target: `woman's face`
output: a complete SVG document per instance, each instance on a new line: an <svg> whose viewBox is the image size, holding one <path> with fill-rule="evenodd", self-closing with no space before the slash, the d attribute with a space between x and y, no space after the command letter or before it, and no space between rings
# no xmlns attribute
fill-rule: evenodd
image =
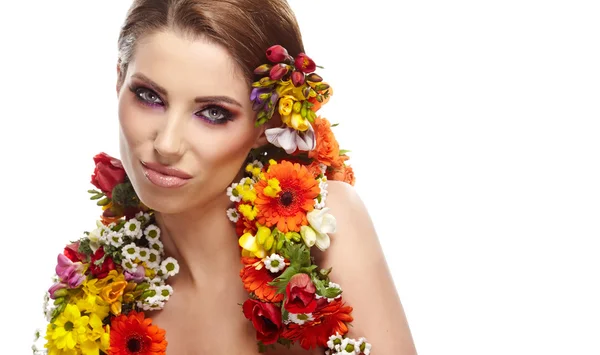
<svg viewBox="0 0 600 355"><path fill-rule="evenodd" d="M150 208L165 213L174 213L207 203L219 196L225 196L226 188L236 177L250 149L259 144L259 138L264 129L254 127L255 114L249 98L250 88L235 66L233 59L223 47L200 40L186 39L171 31L155 33L140 39L126 73L122 86L118 87L120 134L120 152L124 167L140 199ZM157 180L169 183L176 179L159 175L146 168L147 163L153 163L178 169L192 177L183 180L184 184L177 187L164 187L152 182Z"/></svg>

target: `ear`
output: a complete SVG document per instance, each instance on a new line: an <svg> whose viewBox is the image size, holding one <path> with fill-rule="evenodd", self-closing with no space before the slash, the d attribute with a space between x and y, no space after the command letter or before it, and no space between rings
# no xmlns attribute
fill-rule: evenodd
<svg viewBox="0 0 600 355"><path fill-rule="evenodd" d="M270 128L278 127L282 125L281 118L279 112L275 111L275 112L269 121L259 127L260 133L255 142L252 148L259 148L265 145L269 144L266 135L265 131Z"/></svg>

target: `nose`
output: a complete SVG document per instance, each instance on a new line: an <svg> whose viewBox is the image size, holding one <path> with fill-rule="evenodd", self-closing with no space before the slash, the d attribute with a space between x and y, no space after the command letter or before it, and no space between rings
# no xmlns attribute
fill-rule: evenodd
<svg viewBox="0 0 600 355"><path fill-rule="evenodd" d="M185 120L181 117L169 116L162 128L157 133L154 142L154 148L158 155L159 161L161 163L167 165L173 164L180 159L184 152L185 142Z"/></svg>

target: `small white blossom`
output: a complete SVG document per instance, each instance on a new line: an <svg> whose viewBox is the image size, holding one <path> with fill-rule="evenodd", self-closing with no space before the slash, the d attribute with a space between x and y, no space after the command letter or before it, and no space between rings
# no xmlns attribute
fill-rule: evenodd
<svg viewBox="0 0 600 355"><path fill-rule="evenodd" d="M112 231L109 231L106 237L109 244L117 248L123 245L123 237L121 233L120 232L116 232L111 230Z"/></svg>
<svg viewBox="0 0 600 355"><path fill-rule="evenodd" d="M148 213L144 213L143 211L139 211L135 216L136 219L140 220L140 222L144 223L150 220L150 214Z"/></svg>
<svg viewBox="0 0 600 355"><path fill-rule="evenodd" d="M125 224L123 228L124 235L137 239L141 238L142 234L141 227L141 222L136 219L129 219Z"/></svg>
<svg viewBox="0 0 600 355"><path fill-rule="evenodd" d="M146 265L150 268L156 270L160 267L160 260L161 262L160 252L156 250L152 249L148 249L148 256L146 261Z"/></svg>
<svg viewBox="0 0 600 355"><path fill-rule="evenodd" d="M236 222L239 220L239 215L238 211L234 208L229 208L227 211L227 215L230 221L235 223Z"/></svg>
<svg viewBox="0 0 600 355"><path fill-rule="evenodd" d="M122 248L122 254L125 259L132 260L136 259L139 255L140 247L138 247L135 243L131 243L126 245Z"/></svg>
<svg viewBox="0 0 600 355"><path fill-rule="evenodd" d="M341 346L343 339L343 338L340 334L336 332L336 334L330 336L328 341L327 342L328 347L333 350L335 350L339 352L341 350Z"/></svg>
<svg viewBox="0 0 600 355"><path fill-rule="evenodd" d="M159 240L160 236L160 230L158 226L154 225L150 225L144 230L144 234L147 240L152 242L157 241Z"/></svg>
<svg viewBox="0 0 600 355"><path fill-rule="evenodd" d="M358 353L361 353L365 355L369 355L371 350L371 344L367 342L367 339L363 337L360 337L356 342L355 346L358 350ZM363 347L364 347L364 349L360 349Z"/></svg>
<svg viewBox="0 0 600 355"><path fill-rule="evenodd" d="M138 265L132 261L127 259L123 259L121 263L121 265L125 270L131 272L129 273L133 273L137 272L137 269Z"/></svg>
<svg viewBox="0 0 600 355"><path fill-rule="evenodd" d="M300 314L289 313L289 320L292 322L297 324L302 325L306 322L313 321L314 319L312 313L305 313L307 314L299 313Z"/></svg>
<svg viewBox="0 0 600 355"><path fill-rule="evenodd" d="M236 189L236 188L238 184L237 183L233 183L230 187L227 188L227 194L232 202L240 202L241 200L241 196Z"/></svg>
<svg viewBox="0 0 600 355"><path fill-rule="evenodd" d="M142 262L146 262L149 260L150 250L151 249L140 247L138 253L138 259Z"/></svg>
<svg viewBox="0 0 600 355"><path fill-rule="evenodd" d="M161 298L159 299L161 300L168 301L168 300L173 293L173 288L169 285L162 285L160 286L156 286L157 297Z"/></svg>
<svg viewBox="0 0 600 355"><path fill-rule="evenodd" d="M172 257L168 257L167 259L163 260L160 267L160 271L162 271L163 277L164 278L166 278L170 276L175 276L179 271L179 265L177 261L177 260Z"/></svg>
<svg viewBox="0 0 600 355"><path fill-rule="evenodd" d="M162 255L164 251L164 247L163 244L160 240L155 240L157 241L150 242L149 247L150 249L158 251L160 255Z"/></svg>
<svg viewBox="0 0 600 355"><path fill-rule="evenodd" d="M241 185L246 185L250 187L250 190L253 190L255 181L251 178L247 177L245 177L241 179L239 183Z"/></svg>
<svg viewBox="0 0 600 355"><path fill-rule="evenodd" d="M357 349L355 345L356 340L349 338L344 338L340 347L342 349L341 350L340 354L347 355L351 355L358 354Z"/></svg>
<svg viewBox="0 0 600 355"><path fill-rule="evenodd" d="M285 259L281 256L277 254L270 254L272 255L266 257L263 262L264 262L265 267L272 273L276 273L282 271L285 267Z"/></svg>

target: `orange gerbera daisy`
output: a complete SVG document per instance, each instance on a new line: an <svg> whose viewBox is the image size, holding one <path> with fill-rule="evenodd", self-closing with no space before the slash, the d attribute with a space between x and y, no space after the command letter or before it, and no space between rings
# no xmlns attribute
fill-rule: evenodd
<svg viewBox="0 0 600 355"><path fill-rule="evenodd" d="M258 258L242 258L242 261L245 265L240 272L240 278L241 276L245 289L249 292L253 292L261 300L267 302L279 302L283 300L284 294L277 294L276 289L267 284L275 279L281 273L274 274L270 273L262 262L262 260Z"/></svg>
<svg viewBox="0 0 600 355"><path fill-rule="evenodd" d="M351 315L353 308L349 306L344 306L340 298L329 303L324 298L320 301L325 303L312 314L315 320L301 325L294 323L289 324L282 334L282 337L295 341L299 341L301 346L307 350L320 346L327 347L327 342L330 336L336 334L345 335L348 331L347 323L354 321Z"/></svg>
<svg viewBox="0 0 600 355"><path fill-rule="evenodd" d="M318 183L306 167L297 163L293 164L288 161L281 161L283 162L270 166L270 171L265 174L265 178L256 183L255 186L257 197L254 203L258 208L258 222L269 227L276 225L280 231L286 233L289 231L299 232L302 225L307 225L306 213L314 210L314 199L319 195L320 191ZM276 179L279 183L280 190L273 198L264 192L270 179Z"/></svg>
<svg viewBox="0 0 600 355"><path fill-rule="evenodd" d="M145 318L143 313L132 311L127 315L122 314L112 320L111 325L109 355L165 355L167 344L165 337L166 332L156 326L151 325L152 321L150 318Z"/></svg>

